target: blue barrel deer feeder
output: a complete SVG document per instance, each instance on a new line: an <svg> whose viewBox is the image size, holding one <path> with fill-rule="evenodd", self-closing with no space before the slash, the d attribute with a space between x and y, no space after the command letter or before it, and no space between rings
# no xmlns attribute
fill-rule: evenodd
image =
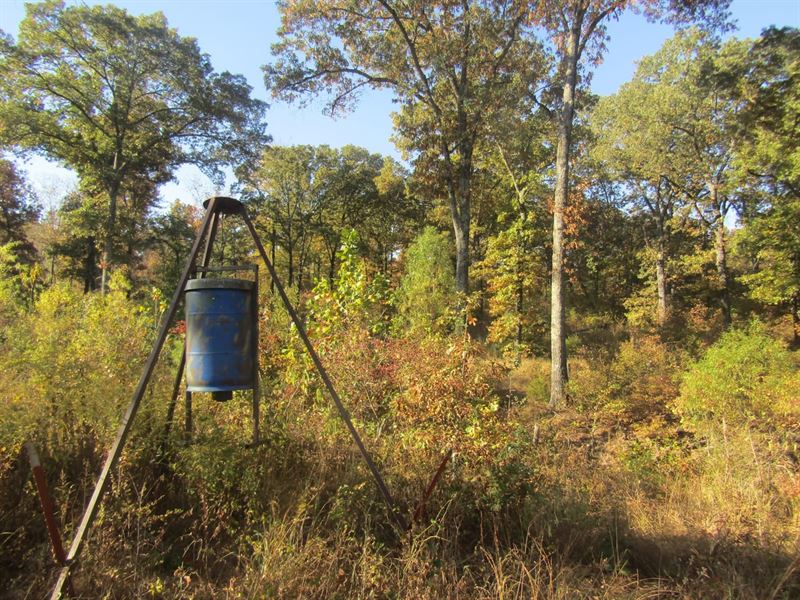
<svg viewBox="0 0 800 600"><path fill-rule="evenodd" d="M220 401L231 400L233 390L254 389L257 368L255 348L257 344L255 282L239 279L209 279L190 279L185 288L186 324L186 370L187 392L211 392L214 399Z"/></svg>

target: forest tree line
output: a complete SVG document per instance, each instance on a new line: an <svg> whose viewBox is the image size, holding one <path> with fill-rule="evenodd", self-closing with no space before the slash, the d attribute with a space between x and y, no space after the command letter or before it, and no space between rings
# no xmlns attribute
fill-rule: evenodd
<svg viewBox="0 0 800 600"><path fill-rule="evenodd" d="M389 21L354 13L339 23L327 4L294 12L286 5L275 62L265 66L265 78L276 96L290 100L332 90L330 113L348 109L362 85L392 88L403 102L395 117L397 143L409 159L410 168L364 149L269 145L264 107L241 77L215 72L194 41L179 37L160 15L134 17L114 7L69 7L51 1L32 6L16 40L4 40L3 62L3 142L7 151L38 152L76 170L80 184L45 215L18 165L6 158L2 168L4 270L16 277L17 295L30 301L42 287L64 278L75 282L87 292L104 286L106 270L124 268L137 291L153 286L170 293L201 216L196 208L182 201L159 207L158 185L170 179L179 164L195 163L219 181L223 165L235 170L235 191L248 206L288 285L308 292L322 277L333 283L343 231L354 230L371 268L398 283L408 247L427 225L451 234L441 239L454 263L455 293L443 296L438 312L460 309L473 334L516 352L545 352L549 336L554 365L566 359L559 349L570 330L627 319L634 324L662 327L700 305L729 323L754 311L790 314L796 343L800 324L800 243L797 232L798 31L790 28L766 30L758 40L727 40L695 28L683 29L658 52L641 60L633 79L612 95L601 99L587 92L592 60L601 58L603 22L625 8L625 3L563 5L561 27L573 20L587 20L573 50L538 38L532 28L553 16L525 14L522 4L508 3L501 15L481 3L464 12L395 14L390 4L377 3L372 10L391 14ZM338 49L330 56L303 38L338 25L360 37L353 50ZM697 3L687 15L653 4L654 16L680 23L698 19L710 28L725 6ZM248 247L233 225L227 239L227 259L244 258ZM418 19L427 32L411 44L402 35ZM570 311L566 331L549 335L562 326L558 311ZM562 271L566 296L553 296ZM468 46L456 44L459 35L470 37Z"/></svg>

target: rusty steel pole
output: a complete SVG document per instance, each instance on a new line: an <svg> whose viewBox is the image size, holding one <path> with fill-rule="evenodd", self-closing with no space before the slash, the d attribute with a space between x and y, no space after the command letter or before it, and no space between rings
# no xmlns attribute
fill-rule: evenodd
<svg viewBox="0 0 800 600"><path fill-rule="evenodd" d="M447 464L451 459L453 455L453 450L449 449L446 453L437 470L428 485L421 499L414 512L410 523L409 524L409 529L423 516L427 502L434 490L439 480L442 475Z"/></svg>
<svg viewBox="0 0 800 600"><path fill-rule="evenodd" d="M267 268L286 309L290 316L300 337L340 415L357 446L372 475L392 518L402 531L406 530L407 526L403 518L399 513L387 487L375 464L356 430L351 418L310 340L301 321L285 291L274 267L270 261L251 220L243 206L240 205L240 214L248 228L264 263Z"/></svg>
<svg viewBox="0 0 800 600"><path fill-rule="evenodd" d="M36 486L45 523L51 543L54 556L59 566L63 567L66 563L66 556L55 516L54 502L49 490L38 453L33 443L29 441L24 444ZM66 583L69 595L74 596L71 580L68 579Z"/></svg>
<svg viewBox="0 0 800 600"><path fill-rule="evenodd" d="M177 311L183 290L195 264L202 241L208 232L211 219L217 210L218 200L215 196L209 200L206 212L199 231L192 247L189 258L173 294L169 308L162 321L159 332L129 406L124 416L95 487L91 498L86 508L76 532L55 586L51 595L51 600L58 600L62 595L62 590L69 577L71 567L79 557L87 531L92 526L100 506L100 502L109 483L111 472L116 465L129 435L131 427L165 341L172 321Z"/></svg>

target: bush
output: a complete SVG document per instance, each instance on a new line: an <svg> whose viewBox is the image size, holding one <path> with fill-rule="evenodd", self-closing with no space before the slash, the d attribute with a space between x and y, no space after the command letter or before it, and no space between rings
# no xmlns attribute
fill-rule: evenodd
<svg viewBox="0 0 800 600"><path fill-rule="evenodd" d="M0 359L0 382L8 399L0 419L0 444L11 447L34 438L45 445L44 451L69 453L66 448L86 446L86 435L96 442L105 443L116 429L139 376L152 340L154 316L127 298L125 282L115 275L106 296L80 294L65 284L59 284L42 293L31 313L22 315L8 330L8 339ZM159 385L159 374L165 374L169 364L163 364L156 374L155 383Z"/></svg>
<svg viewBox="0 0 800 600"><path fill-rule="evenodd" d="M748 328L731 330L723 335L699 360L692 364L682 378L679 396L674 405L677 413L694 426L704 428L715 428L724 422L730 425L743 425L756 419L762 422L778 419L796 419L800 411L796 401L800 380L797 362L787 349L768 335L760 323L754 322Z"/></svg>
<svg viewBox="0 0 800 600"><path fill-rule="evenodd" d="M64 282L43 291L30 312L21 311L16 320L5 328L0 357L0 383L4 397L0 409L0 531L9 532L4 542L14 559L0 562L0 578L9 581L47 570L30 567L31 547L42 560L48 560L49 552L32 485L18 478L29 473L24 460L18 461L22 443L30 439L37 447L68 537L72 519L83 510L103 457L131 397L152 341L154 321L159 317L128 299L126 282L116 273L106 295L81 294ZM122 555L135 546L138 556L123 567L137 569L158 555L154 550L147 562L139 556L146 551L130 533L151 527L158 532L147 544L156 549L158 536L163 534L163 518L151 513L158 497L152 495L156 476L153 459L163 425L164 399L171 380L168 348L151 381L150 393L142 404L129 445L112 477L112 482L95 529L92 552L84 555L88 573L101 577L92 565L96 557L102 561L110 547ZM7 466L15 464L22 467L4 472ZM136 472L133 484L129 472Z"/></svg>
<svg viewBox="0 0 800 600"><path fill-rule="evenodd" d="M310 333L321 336L339 334L348 326L362 327L373 333L384 333L388 324L388 281L379 273L369 275L366 261L358 255L358 236L354 230L345 230L342 234L343 242L336 256L341 264L332 287L326 279L319 280L312 293L308 306L311 323L309 327Z"/></svg>

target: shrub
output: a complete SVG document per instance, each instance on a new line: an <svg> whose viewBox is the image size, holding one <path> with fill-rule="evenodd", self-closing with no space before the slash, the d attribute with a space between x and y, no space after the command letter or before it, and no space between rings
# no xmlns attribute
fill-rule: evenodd
<svg viewBox="0 0 800 600"><path fill-rule="evenodd" d="M8 340L0 361L0 380L7 398L0 421L0 443L11 446L30 438L44 442L54 453L65 452L68 447L83 447L88 443L85 436L104 445L116 428L139 376L152 339L153 315L127 298L125 284L116 274L106 295L81 295L63 283L42 292L31 313L23 315L8 331ZM164 363L157 371L154 384L159 384L169 365Z"/></svg>
<svg viewBox="0 0 800 600"><path fill-rule="evenodd" d="M728 331L697 361L683 375L680 388L680 394L675 403L675 410L687 421L698 427L715 427L724 421L730 425L742 425L754 419L765 420L795 418L800 410L796 403L798 384L798 365L792 354L777 341L766 334L762 324L755 322L746 328Z"/></svg>
<svg viewBox="0 0 800 600"><path fill-rule="evenodd" d="M80 514L92 488L101 461L131 397L153 337L153 322L160 316L128 299L126 282L116 273L106 294L81 294L64 282L43 291L30 312L21 311L16 320L5 328L0 355L0 383L4 396L0 406L0 478L6 464L25 465L16 472L27 474L27 465L18 460L22 443L29 439L36 444L67 533L74 515ZM145 552L130 532L151 527L163 530L162 517L149 514L159 497L153 494L155 474L153 458L163 423L164 399L171 380L168 348L151 381L150 393L144 399L129 443L113 478L97 525L91 553L84 556L86 563L92 563L94 555L102 561L104 544L123 554L136 545L136 552ZM48 556L45 534L31 484L3 477L0 487L0 530L11 533L4 543L14 551L29 548L45 549L41 556ZM10 580L19 575L28 578L33 570L25 555L18 555L10 564L0 560L0 579ZM134 484L129 485L129 472L136 472ZM128 515L122 520L105 515ZM128 565L135 565L139 558L129 560ZM151 548L159 547L154 537Z"/></svg>
<svg viewBox="0 0 800 600"><path fill-rule="evenodd" d="M369 276L366 263L358 254L358 234L352 230L345 230L342 234L342 245L336 254L341 264L332 287L326 279L320 279L313 291L308 306L311 323L309 330L318 335L336 334L341 332L346 325L363 327L374 333L383 333L388 323L388 281L379 273Z"/></svg>

